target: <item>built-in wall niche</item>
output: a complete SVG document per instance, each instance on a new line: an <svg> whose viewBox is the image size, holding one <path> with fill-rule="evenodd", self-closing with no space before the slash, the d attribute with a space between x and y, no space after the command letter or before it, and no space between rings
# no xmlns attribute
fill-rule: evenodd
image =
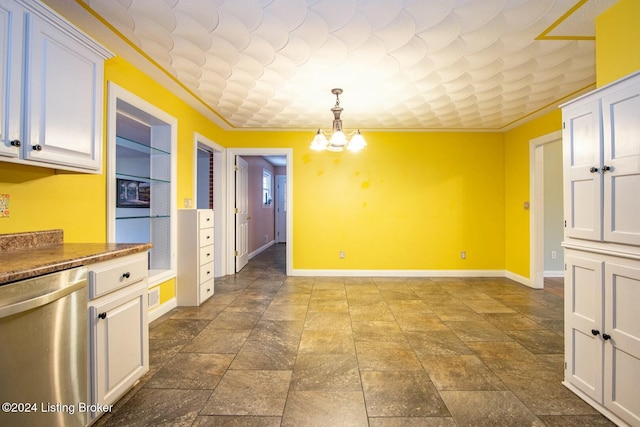
<svg viewBox="0 0 640 427"><path fill-rule="evenodd" d="M130 243L151 242L153 246L149 253L149 285L156 284L175 276L176 256L175 224L176 220L175 191L175 161L171 156L175 142L175 120L153 106L114 86L111 90L119 96L110 95L110 103L115 104L115 109L110 109L109 126L110 160L108 165L110 173L110 216L113 220L109 236L110 240L119 243Z"/></svg>

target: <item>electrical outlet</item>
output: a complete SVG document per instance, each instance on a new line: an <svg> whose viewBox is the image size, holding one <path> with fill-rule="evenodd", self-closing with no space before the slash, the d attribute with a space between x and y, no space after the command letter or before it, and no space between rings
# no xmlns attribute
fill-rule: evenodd
<svg viewBox="0 0 640 427"><path fill-rule="evenodd" d="M190 198L184 198L184 208L191 208L192 206L192 199Z"/></svg>
<svg viewBox="0 0 640 427"><path fill-rule="evenodd" d="M551 251L551 259L556 259L557 257L557 252L555 251Z"/></svg>
<svg viewBox="0 0 640 427"><path fill-rule="evenodd" d="M462 259L466 259L466 251L462 251L460 254L460 258Z"/></svg>
<svg viewBox="0 0 640 427"><path fill-rule="evenodd" d="M345 259L345 253L344 251L340 251L339 254L340 259Z"/></svg>

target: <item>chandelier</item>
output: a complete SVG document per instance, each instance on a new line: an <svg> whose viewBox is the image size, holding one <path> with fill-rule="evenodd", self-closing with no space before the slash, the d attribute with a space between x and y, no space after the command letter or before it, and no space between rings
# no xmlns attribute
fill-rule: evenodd
<svg viewBox="0 0 640 427"><path fill-rule="evenodd" d="M343 90L339 88L331 89L332 94L336 95L336 101L335 106L330 110L334 113L333 128L328 138L319 128L310 146L311 150L321 151L326 150L336 152L344 151L345 147L348 151L357 152L364 148L367 145L359 130L350 136L350 141L343 131L340 116L343 109L340 105L339 95L343 93Z"/></svg>

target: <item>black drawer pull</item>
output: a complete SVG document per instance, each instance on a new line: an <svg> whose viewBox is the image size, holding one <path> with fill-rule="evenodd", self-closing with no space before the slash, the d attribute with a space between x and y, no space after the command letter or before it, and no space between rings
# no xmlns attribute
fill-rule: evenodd
<svg viewBox="0 0 640 427"><path fill-rule="evenodd" d="M130 272L125 272L122 276L123 279L127 279L130 278L131 275Z"/></svg>
<svg viewBox="0 0 640 427"><path fill-rule="evenodd" d="M106 319L107 315L107 313L105 312L101 313L99 313L98 316L98 318L102 319Z"/></svg>

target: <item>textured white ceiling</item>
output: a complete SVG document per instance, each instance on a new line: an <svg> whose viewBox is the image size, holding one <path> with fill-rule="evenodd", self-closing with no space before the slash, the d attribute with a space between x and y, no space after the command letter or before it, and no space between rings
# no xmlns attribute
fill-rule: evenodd
<svg viewBox="0 0 640 427"><path fill-rule="evenodd" d="M615 0L218 0L85 0L86 4L140 50L204 102L232 128L267 129L303 129L326 128L331 126L334 86L345 89L341 99L345 129L504 129L558 103L564 98L595 83L595 42L583 39L594 36L594 17L614 4Z"/></svg>

